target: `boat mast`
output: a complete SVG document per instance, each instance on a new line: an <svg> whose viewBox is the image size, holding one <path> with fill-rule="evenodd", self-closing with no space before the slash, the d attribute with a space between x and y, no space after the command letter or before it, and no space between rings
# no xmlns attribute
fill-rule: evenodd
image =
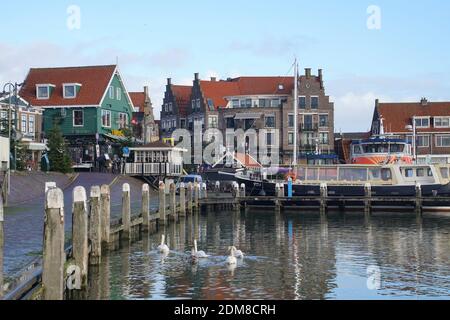
<svg viewBox="0 0 450 320"><path fill-rule="evenodd" d="M298 123L298 65L297 58L295 58L294 69L295 74L294 79L295 79L294 88L294 126L293 157L293 166L297 166L298 163L297 158L297 150L298 150L297 146L298 130L297 131Z"/></svg>

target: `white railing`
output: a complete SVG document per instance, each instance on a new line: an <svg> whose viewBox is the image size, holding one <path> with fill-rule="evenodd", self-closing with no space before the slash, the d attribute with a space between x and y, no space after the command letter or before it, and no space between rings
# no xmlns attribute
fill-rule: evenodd
<svg viewBox="0 0 450 320"><path fill-rule="evenodd" d="M125 165L124 174L128 175L141 176L157 176L161 175L172 176L181 176L183 169L182 165L178 165L167 163L127 163Z"/></svg>

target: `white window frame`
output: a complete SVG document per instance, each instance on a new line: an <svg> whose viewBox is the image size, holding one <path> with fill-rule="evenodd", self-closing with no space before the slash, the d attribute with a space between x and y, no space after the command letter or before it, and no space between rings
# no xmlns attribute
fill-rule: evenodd
<svg viewBox="0 0 450 320"><path fill-rule="evenodd" d="M277 125L276 124L276 116L274 115L266 115L264 118L264 127L267 128L271 129L275 129ZM267 119L269 118L273 118L274 120L273 126L272 127L268 126L267 125Z"/></svg>
<svg viewBox="0 0 450 320"><path fill-rule="evenodd" d="M288 134L288 144L289 146L293 146L294 144L295 136L295 132L293 131L289 131ZM291 134L292 136L292 143L289 142L291 141L289 141Z"/></svg>
<svg viewBox="0 0 450 320"><path fill-rule="evenodd" d="M435 146L438 148L448 148L450 147L450 143L448 146L439 145L438 141L440 137L442 140L442 137L446 137L447 139L447 136L450 140L450 134L438 134L440 135L436 135L435 140Z"/></svg>
<svg viewBox="0 0 450 320"><path fill-rule="evenodd" d="M319 127L324 128L328 128L330 125L330 115L327 113L321 113L323 114L318 114L318 123ZM327 125L325 126L321 126L321 116L327 116Z"/></svg>
<svg viewBox="0 0 450 320"><path fill-rule="evenodd" d="M120 112L119 115L119 129L123 129L127 128L128 124L128 114L126 113Z"/></svg>
<svg viewBox="0 0 450 320"><path fill-rule="evenodd" d="M122 89L119 87L117 87L116 90L116 99L119 101L123 100L122 99Z"/></svg>
<svg viewBox="0 0 450 320"><path fill-rule="evenodd" d="M173 110L173 105L171 101L168 105L168 112L172 112Z"/></svg>
<svg viewBox="0 0 450 320"><path fill-rule="evenodd" d="M201 106L200 99L196 99L196 108L199 112L201 110Z"/></svg>
<svg viewBox="0 0 450 320"><path fill-rule="evenodd" d="M437 128L450 128L450 117L447 117L443 116L441 117L434 117L434 127ZM449 124L445 126L443 125L436 125L436 122L439 118L442 122L442 119L446 119L449 123Z"/></svg>
<svg viewBox="0 0 450 320"><path fill-rule="evenodd" d="M82 110L73 110L72 119L73 117L73 127L84 127L84 111ZM75 122L75 112L81 112L82 114L82 125L76 125Z"/></svg>
<svg viewBox="0 0 450 320"><path fill-rule="evenodd" d="M45 84L47 85L36 85L36 96L38 100L49 100L50 98L50 87L52 86ZM44 97L39 95L39 89L42 88L46 88L47 90L47 96Z"/></svg>
<svg viewBox="0 0 450 320"><path fill-rule="evenodd" d="M64 99L76 99L77 95L77 84L63 84L63 95ZM72 96L67 96L66 93L66 88L68 87L73 87L74 91L74 95Z"/></svg>
<svg viewBox="0 0 450 320"><path fill-rule="evenodd" d="M110 86L108 90L109 90L109 97L110 99L114 99L114 86Z"/></svg>
<svg viewBox="0 0 450 320"><path fill-rule="evenodd" d="M329 145L330 143L330 133L327 131L320 131L318 136L319 140L319 144L324 145ZM326 134L327 134L327 140L329 141L325 142L323 141L322 136L322 135Z"/></svg>
<svg viewBox="0 0 450 320"><path fill-rule="evenodd" d="M295 126L295 114L293 113L289 113L288 116L288 122L287 120L288 124L289 129L290 128L294 128ZM289 121L290 119L291 116L293 119L293 125L291 126Z"/></svg>
<svg viewBox="0 0 450 320"><path fill-rule="evenodd" d="M208 118L208 127L211 128L218 128L219 126L219 120L217 115L210 115ZM213 122L216 124L213 127ZM212 121L213 120L214 118L214 121Z"/></svg>
<svg viewBox="0 0 450 320"><path fill-rule="evenodd" d="M275 131L271 130L266 130L265 134L265 138L266 146L271 147L272 147L276 146L275 139L276 139L276 135ZM268 135L270 134L272 138L272 141L269 145L268 139Z"/></svg>
<svg viewBox="0 0 450 320"><path fill-rule="evenodd" d="M21 132L26 134L27 132L28 134L28 118L26 114L21 114ZM25 127L24 125L25 122Z"/></svg>
<svg viewBox="0 0 450 320"><path fill-rule="evenodd" d="M35 122L36 118L35 115L28 115L28 131L30 134L34 134L35 132Z"/></svg>
<svg viewBox="0 0 450 320"><path fill-rule="evenodd" d="M310 108L315 110L319 109L320 107L320 97L318 96L310 96ZM312 105L313 98L317 98L317 107L315 107L313 108L313 103Z"/></svg>
<svg viewBox="0 0 450 320"><path fill-rule="evenodd" d="M417 129L418 128L430 128L431 122L431 117L414 117L414 122L416 122L416 120L423 120L427 119L428 121L428 126L424 126L422 125L418 126L417 124L415 125Z"/></svg>
<svg viewBox="0 0 450 320"><path fill-rule="evenodd" d="M428 148L430 145L430 136L428 135L417 135L417 136L416 140L417 138L418 141L419 137L424 138L428 138L426 139L427 143L426 145L419 145L417 141L416 142L417 149L418 148Z"/></svg>
<svg viewBox="0 0 450 320"><path fill-rule="evenodd" d="M111 128L111 116L112 114L110 110L108 110L102 109L101 113L101 117L102 127L107 128ZM107 117L107 123L105 124L103 120L104 115L109 115L109 120Z"/></svg>

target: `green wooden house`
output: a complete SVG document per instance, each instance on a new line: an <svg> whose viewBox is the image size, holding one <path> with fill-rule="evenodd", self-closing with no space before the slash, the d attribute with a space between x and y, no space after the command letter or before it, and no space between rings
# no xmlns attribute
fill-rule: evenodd
<svg viewBox="0 0 450 320"><path fill-rule="evenodd" d="M113 65L105 66L72 67L62 68L34 68L30 70L20 94L27 101L32 105L43 109L43 131L45 135L55 126L59 126L68 143L70 153L75 166L80 166L90 167L95 165L97 159L107 155L111 158L115 155L121 156L121 146L124 140L126 131L131 128L131 121L134 107L117 66Z"/></svg>

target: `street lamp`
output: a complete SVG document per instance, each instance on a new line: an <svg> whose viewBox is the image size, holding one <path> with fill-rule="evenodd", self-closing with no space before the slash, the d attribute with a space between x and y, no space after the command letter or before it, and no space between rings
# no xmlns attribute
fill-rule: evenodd
<svg viewBox="0 0 450 320"><path fill-rule="evenodd" d="M416 161L417 155L417 145L416 138L417 134L416 125L416 119L415 115L412 119L412 125L408 125L404 128L407 129L405 130L412 131L413 135L412 142L413 153L413 157L414 163L417 163L417 159Z"/></svg>

